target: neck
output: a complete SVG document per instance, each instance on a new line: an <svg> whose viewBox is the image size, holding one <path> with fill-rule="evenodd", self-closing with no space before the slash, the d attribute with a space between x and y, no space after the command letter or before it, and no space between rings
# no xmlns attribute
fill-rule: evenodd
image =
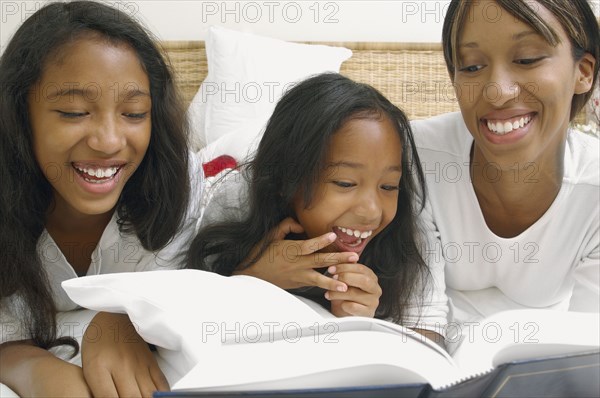
<svg viewBox="0 0 600 398"><path fill-rule="evenodd" d="M46 229L77 274L81 276L87 274L91 261L92 254L99 242L105 229L113 215L114 210L103 214L93 215L87 215L65 208L62 209L56 206L48 213L46 225Z"/></svg>
<svg viewBox="0 0 600 398"><path fill-rule="evenodd" d="M46 229L50 230L58 231L62 234L75 236L80 235L85 235L90 231L99 229L103 231L112 217L114 210L108 212L103 214L92 215L84 214L68 209L59 209L56 207L47 214Z"/></svg>
<svg viewBox="0 0 600 398"><path fill-rule="evenodd" d="M540 219L550 207L560 191L564 174L564 156L558 156L550 161L541 159L523 164L517 162L510 166L504 166L486 161L479 151L475 148L473 152L471 167L472 184L488 227L497 235L507 238L517 236Z"/></svg>

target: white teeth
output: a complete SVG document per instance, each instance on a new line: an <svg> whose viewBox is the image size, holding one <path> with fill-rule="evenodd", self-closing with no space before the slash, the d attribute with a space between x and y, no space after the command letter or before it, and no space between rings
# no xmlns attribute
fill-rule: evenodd
<svg viewBox="0 0 600 398"><path fill-rule="evenodd" d="M119 169L118 167L100 168L95 169L89 168L83 168L77 167L75 166L77 170L92 177L103 178L107 179L112 177L116 174Z"/></svg>
<svg viewBox="0 0 600 398"><path fill-rule="evenodd" d="M359 240L365 239L372 235L373 231L372 230L368 231L364 231L354 230L348 228L342 227L338 227L342 232L350 236L360 238Z"/></svg>
<svg viewBox="0 0 600 398"><path fill-rule="evenodd" d="M509 133L515 129L520 128L528 124L531 119L532 118L528 116L524 118L522 116L520 119L512 121L500 122L501 121L496 122L488 121L487 122L488 129L495 133L499 135L503 135Z"/></svg>

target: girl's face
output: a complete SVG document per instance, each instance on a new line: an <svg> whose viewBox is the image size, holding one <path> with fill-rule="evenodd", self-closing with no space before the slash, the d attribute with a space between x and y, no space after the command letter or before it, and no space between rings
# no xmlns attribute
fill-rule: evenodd
<svg viewBox="0 0 600 398"><path fill-rule="evenodd" d="M457 47L458 63L455 78L458 101L467 126L475 140L475 155L497 164L500 168L523 167L532 162L537 166L546 162L553 164L560 160L568 126L572 96L590 90L594 59L588 53L581 61L575 62L572 55L570 41L557 19L546 9L537 2L532 5L539 11L539 15L559 34L560 43L554 47L527 25L508 13L491 0L474 3L467 17Z"/></svg>
<svg viewBox="0 0 600 398"><path fill-rule="evenodd" d="M311 203L305 208L302 194L298 192L293 204L298 221L303 227L307 236L311 238L333 231L338 237L334 243L323 250L329 252L355 252L360 254L368 243L372 239L390 223L396 214L399 185L402 172L401 140L391 121L387 118L379 119L354 119L347 122L333 135L326 159L326 169L321 172Z"/></svg>
<svg viewBox="0 0 600 398"><path fill-rule="evenodd" d="M68 216L108 214L114 208L126 183L143 159L149 144L151 131L151 102L149 81L134 51L125 45L113 45L101 39L85 38L70 44L46 65L40 80L30 91L28 101L35 156L44 174L53 188L55 205L53 213Z"/></svg>

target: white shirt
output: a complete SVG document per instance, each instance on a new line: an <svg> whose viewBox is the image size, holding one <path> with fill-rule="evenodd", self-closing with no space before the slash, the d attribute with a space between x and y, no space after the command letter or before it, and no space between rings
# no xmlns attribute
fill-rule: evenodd
<svg viewBox="0 0 600 398"><path fill-rule="evenodd" d="M557 197L543 216L525 231L513 238L501 238L487 228L470 179L469 164L473 140L464 123L461 114L457 112L438 116L427 120L414 121L412 125L421 163L425 172L428 192L428 202L422 217L429 236L435 246L426 257L435 273L443 272L450 304L449 322L461 323L480 319L503 310L526 308L542 308L598 312L600 304L599 213L600 186L599 167L599 141L595 138L570 130L566 145L563 182ZM530 168L520 171L535 184L535 170L533 163ZM491 171L487 178L495 178Z"/></svg>
<svg viewBox="0 0 600 398"><path fill-rule="evenodd" d="M184 251L193 237L196 223L200 216L200 200L203 189L203 173L197 155L190 154L190 201L183 227L168 245L158 252L147 251L135 235L121 233L117 223L118 217L115 211L92 254L92 260L86 275L94 275L121 272L136 272L178 268L182 265ZM61 286L62 281L78 277L76 273L50 235L45 229L36 244L41 263L47 273L58 313L75 310L79 307L68 298ZM0 314L1 318L0 343L28 339L29 335L22 327L20 314L28 310L22 307L20 299L14 295L1 300ZM59 332L71 329L69 325L58 325ZM65 315L59 314L58 321Z"/></svg>

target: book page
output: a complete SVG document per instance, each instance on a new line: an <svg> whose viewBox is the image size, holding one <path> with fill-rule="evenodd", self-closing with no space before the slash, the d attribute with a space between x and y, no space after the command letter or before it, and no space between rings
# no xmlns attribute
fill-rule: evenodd
<svg viewBox="0 0 600 398"><path fill-rule="evenodd" d="M204 358L185 376L173 386L173 390L237 391L244 390L327 388L394 384L398 383L444 385L459 377L459 371L450 360L416 339L401 334L370 330L355 331L347 330L323 334L314 329L311 335L299 330L293 331L289 330L286 338L267 342L228 344L205 351Z"/></svg>
<svg viewBox="0 0 600 398"><path fill-rule="evenodd" d="M463 328L465 339L453 356L461 372L463 378L467 378L473 375L484 373L504 363L520 360L533 359L593 351L600 349L600 319L598 313L584 313L549 310L526 309L500 312L479 322L474 322L468 326L469 330Z"/></svg>

